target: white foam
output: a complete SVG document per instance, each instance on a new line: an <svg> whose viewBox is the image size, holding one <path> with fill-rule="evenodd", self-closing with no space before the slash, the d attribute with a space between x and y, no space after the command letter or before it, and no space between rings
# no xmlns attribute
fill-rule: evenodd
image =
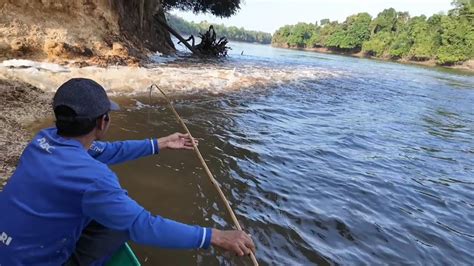
<svg viewBox="0 0 474 266"><path fill-rule="evenodd" d="M154 62L152 63L159 64L163 64L168 63L174 61L178 59L178 57L174 55L163 55L162 53L156 52L155 54L150 57L150 59Z"/></svg>
<svg viewBox="0 0 474 266"><path fill-rule="evenodd" d="M1 64L8 67L0 67L0 77L21 80L47 91L54 91L63 83L72 77L82 77L94 79L105 87L111 94L145 94L149 86L154 83L168 91L180 92L192 92L205 91L218 94L227 91L292 83L299 84L301 80L330 78L341 74L339 73L319 68L277 68L250 66L242 66L231 68L209 64L193 64L184 66L174 65L157 65L148 68L140 67L115 66L106 68L94 67L86 67L82 68L70 67L65 71L54 71L56 68L49 68L50 71L44 71L45 64L28 60L20 61L9 60Z"/></svg>
<svg viewBox="0 0 474 266"><path fill-rule="evenodd" d="M69 72L69 69L60 65L52 63L40 62L33 61L29 60L19 59L12 59L10 60L6 60L2 62L1 66L8 68L31 68L39 70L43 70L52 72L56 73L63 72Z"/></svg>

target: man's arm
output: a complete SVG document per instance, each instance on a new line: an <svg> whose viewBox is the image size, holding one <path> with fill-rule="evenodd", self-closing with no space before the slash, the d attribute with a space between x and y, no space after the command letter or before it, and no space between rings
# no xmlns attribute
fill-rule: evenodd
<svg viewBox="0 0 474 266"><path fill-rule="evenodd" d="M143 157L159 153L160 147L157 139L148 139L146 140L134 140L122 141L110 142L94 141L88 151L91 156L97 160L105 164L110 165L116 164L131 160L137 159Z"/></svg>
<svg viewBox="0 0 474 266"><path fill-rule="evenodd" d="M110 165L116 164L146 156L156 154L162 149L193 149L192 141L189 135L180 133L175 133L168 136L157 139L139 140L108 142L94 141L88 151L91 156L97 160L105 164ZM198 145L198 141L194 140L194 144Z"/></svg>
<svg viewBox="0 0 474 266"><path fill-rule="evenodd" d="M86 190L83 197L82 205L83 213L110 229L128 231L131 239L137 243L156 246L164 248L190 249L195 248L207 248L210 244L212 232L209 228L188 225L153 215L128 196L125 190L121 189L116 180L114 182L115 176L108 177L99 179Z"/></svg>
<svg viewBox="0 0 474 266"><path fill-rule="evenodd" d="M136 202L127 195L126 191L121 188L114 173L110 173L106 178L98 178L85 192L83 197L82 206L83 213L93 219L105 226L111 229L128 231L131 239L137 243L156 246L164 248L184 249L207 248L211 244L233 252L241 256L249 254L250 250L256 251L254 245L250 237L244 232L235 230L225 231L188 225L157 216L152 215Z"/></svg>

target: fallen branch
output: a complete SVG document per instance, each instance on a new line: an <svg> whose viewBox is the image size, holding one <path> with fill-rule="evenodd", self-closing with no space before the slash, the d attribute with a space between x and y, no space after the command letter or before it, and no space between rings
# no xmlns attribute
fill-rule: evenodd
<svg viewBox="0 0 474 266"><path fill-rule="evenodd" d="M194 54L200 55L198 54L200 53L184 39L181 35L168 25L166 21L164 21L158 16L154 16L155 21L164 27L173 35L182 43Z"/></svg>
<svg viewBox="0 0 474 266"><path fill-rule="evenodd" d="M178 32L168 25L168 23L159 16L154 16L155 21L165 28L167 31L178 39L180 43L184 44L193 54L203 57L225 57L231 48L227 46L228 42L227 37L222 37L216 42L216 34L213 26L211 25L207 31L203 34L200 33L199 36L201 38L201 42L194 46L194 36L192 35L187 39L183 38ZM192 45L188 43L192 39Z"/></svg>

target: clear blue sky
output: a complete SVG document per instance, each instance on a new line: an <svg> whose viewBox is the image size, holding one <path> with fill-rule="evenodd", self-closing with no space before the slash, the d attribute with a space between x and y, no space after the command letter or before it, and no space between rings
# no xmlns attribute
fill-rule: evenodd
<svg viewBox="0 0 474 266"><path fill-rule="evenodd" d="M187 20L198 22L205 20L215 23L221 23L245 28L251 30L259 30L272 33L281 26L288 24L295 24L299 22L309 22L313 23L325 18L342 22L347 16L361 12L367 12L373 16L375 16L381 11L386 8L392 7L399 11L408 11L412 16L424 14L428 16L440 12L446 12L453 7L450 6L451 0L323 0L242 0L241 8L238 13L231 17L226 19L222 19L208 14L205 15L201 14L196 15L191 12L172 11L171 13L180 16Z"/></svg>

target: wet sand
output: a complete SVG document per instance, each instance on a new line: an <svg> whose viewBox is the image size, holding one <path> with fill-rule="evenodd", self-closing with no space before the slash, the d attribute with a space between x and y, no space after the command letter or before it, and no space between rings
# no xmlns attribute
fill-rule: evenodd
<svg viewBox="0 0 474 266"><path fill-rule="evenodd" d="M47 93L38 88L23 82L3 79L0 79L0 172L0 191L2 190L7 180L12 175L22 151L32 136L31 131L27 129L33 122L43 119L51 114L49 106L52 97L51 93Z"/></svg>

